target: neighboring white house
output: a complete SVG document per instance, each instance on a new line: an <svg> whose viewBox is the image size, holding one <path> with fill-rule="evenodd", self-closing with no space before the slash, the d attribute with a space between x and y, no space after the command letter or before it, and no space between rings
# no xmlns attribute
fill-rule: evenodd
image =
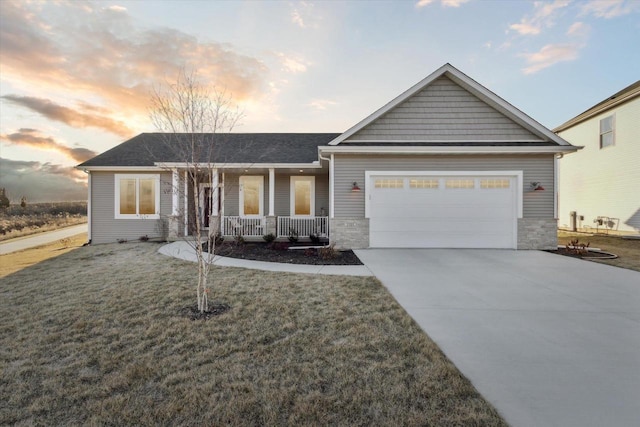
<svg viewBox="0 0 640 427"><path fill-rule="evenodd" d="M558 225L563 228L572 228L574 224L571 217L571 212L576 212L576 228L581 229L618 230L624 232L638 232L640 228L640 80L631 85L556 128L554 132L572 144L585 147L581 150L561 158L559 162L558 185Z"/></svg>

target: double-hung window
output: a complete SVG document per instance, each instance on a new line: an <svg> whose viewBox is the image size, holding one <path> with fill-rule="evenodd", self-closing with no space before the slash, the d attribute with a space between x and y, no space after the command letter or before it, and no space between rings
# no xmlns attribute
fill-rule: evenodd
<svg viewBox="0 0 640 427"><path fill-rule="evenodd" d="M115 174L115 219L158 219L160 216L160 176L157 174Z"/></svg>
<svg viewBox="0 0 640 427"><path fill-rule="evenodd" d="M615 142L614 134L615 128L615 116L611 115L600 120L600 131L599 144L601 149L609 146L613 146Z"/></svg>

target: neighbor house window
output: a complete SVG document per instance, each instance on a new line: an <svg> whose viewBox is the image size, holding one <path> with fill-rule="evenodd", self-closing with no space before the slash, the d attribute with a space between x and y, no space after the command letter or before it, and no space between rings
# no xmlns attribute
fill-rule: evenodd
<svg viewBox="0 0 640 427"><path fill-rule="evenodd" d="M115 219L158 219L160 211L160 176L156 174L142 174L138 175L122 174L115 174Z"/></svg>
<svg viewBox="0 0 640 427"><path fill-rule="evenodd" d="M613 114L600 120L600 148L603 148L614 145L614 138L615 118Z"/></svg>
<svg viewBox="0 0 640 427"><path fill-rule="evenodd" d="M290 187L291 199L290 201L291 205L291 216L315 216L315 177L311 176L292 176L291 179L291 189Z"/></svg>
<svg viewBox="0 0 640 427"><path fill-rule="evenodd" d="M239 210L240 216L262 216L263 212L264 176L240 176L240 201Z"/></svg>

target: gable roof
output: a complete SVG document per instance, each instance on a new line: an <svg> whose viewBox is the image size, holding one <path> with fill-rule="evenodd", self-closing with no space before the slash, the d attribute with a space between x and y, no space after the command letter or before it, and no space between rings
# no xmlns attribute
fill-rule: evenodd
<svg viewBox="0 0 640 427"><path fill-rule="evenodd" d="M199 145L197 150L200 154L199 162L251 164L302 164L318 162L318 147L326 144L340 134L334 133L261 133L187 134L142 133L91 159L80 164L76 168L107 167L153 167L157 163L176 163L185 162L190 159L180 157L190 154L189 145L193 139Z"/></svg>
<svg viewBox="0 0 640 427"><path fill-rule="evenodd" d="M431 84L437 79L443 76L448 78L461 87L539 138L536 142L550 142L556 145L571 146L569 143L530 117L451 65L447 63L367 117L330 142L329 145L338 145L347 140L355 134L374 122L393 109Z"/></svg>
<svg viewBox="0 0 640 427"><path fill-rule="evenodd" d="M592 117L633 99L640 96L640 79L634 83L588 109L582 113L552 130L555 132L561 132L582 122Z"/></svg>

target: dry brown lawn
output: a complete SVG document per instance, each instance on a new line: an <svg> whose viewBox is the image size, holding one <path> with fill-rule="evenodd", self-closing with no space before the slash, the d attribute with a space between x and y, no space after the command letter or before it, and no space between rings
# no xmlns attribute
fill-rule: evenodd
<svg viewBox="0 0 640 427"><path fill-rule="evenodd" d="M0 425L368 425L454 425L495 426L506 425L494 408L489 405L402 309L378 281L372 278L340 277L276 273L217 267L211 272L216 281L214 300L232 305L230 312L206 321L191 321L179 314L183 308L195 303L195 265L159 255L155 243L87 246L44 261L0 279Z"/></svg>
<svg viewBox="0 0 640 427"><path fill-rule="evenodd" d="M87 233L82 233L77 235L47 244L24 250L9 253L9 254L0 255L0 278L4 277L10 274L18 271L45 260L56 257L80 247L87 241Z"/></svg>
<svg viewBox="0 0 640 427"><path fill-rule="evenodd" d="M618 259L604 260L593 260L597 262L619 267L640 271L640 240L626 239L619 236L596 235L583 233L575 233L560 231L558 234L558 243L564 245L575 239L585 243L589 243L590 247L599 248L605 251L618 255Z"/></svg>

